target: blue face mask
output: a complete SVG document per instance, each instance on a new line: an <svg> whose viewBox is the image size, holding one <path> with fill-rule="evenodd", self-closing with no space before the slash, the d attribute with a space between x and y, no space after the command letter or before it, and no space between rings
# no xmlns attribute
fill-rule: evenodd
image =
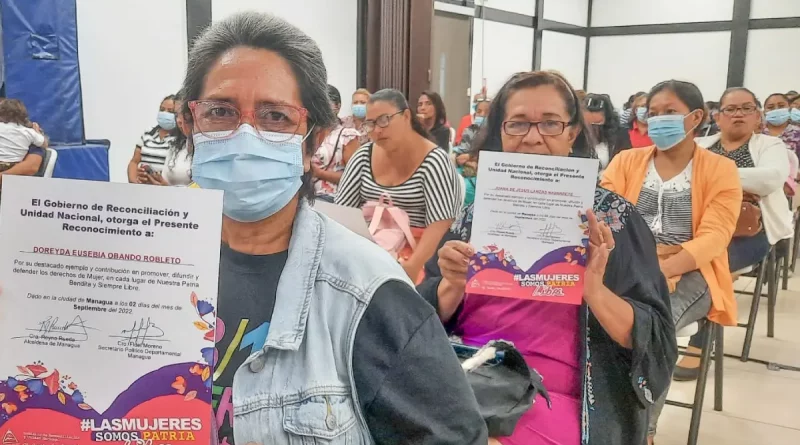
<svg viewBox="0 0 800 445"><path fill-rule="evenodd" d="M300 135L294 135L288 141L276 143L265 140L270 133L257 131L248 124L242 124L232 136L222 139L213 139L201 134L193 134L195 152L192 164L192 178L202 188L224 190L223 213L230 218L242 222L253 222L265 219L275 214L292 200L300 188L304 172L303 159L303 143L305 138Z"/></svg>
<svg viewBox="0 0 800 445"><path fill-rule="evenodd" d="M357 118L362 119L366 117L366 105L360 104L354 104L356 105L352 105L352 112L353 116Z"/></svg>
<svg viewBox="0 0 800 445"><path fill-rule="evenodd" d="M794 123L800 123L800 109L792 109L790 113L791 119Z"/></svg>
<svg viewBox="0 0 800 445"><path fill-rule="evenodd" d="M687 137L687 133L684 127L684 123L686 116L682 115L664 115L647 118L648 130L648 134L650 138L659 150L664 151L671 149Z"/></svg>
<svg viewBox="0 0 800 445"><path fill-rule="evenodd" d="M639 121L643 123L647 121L646 117L647 115L647 108L643 107L640 107L636 108L636 116Z"/></svg>
<svg viewBox="0 0 800 445"><path fill-rule="evenodd" d="M777 126L783 125L788 121L790 117L790 113L789 109L785 108L781 108L767 112L765 116L767 122L772 125Z"/></svg>
<svg viewBox="0 0 800 445"><path fill-rule="evenodd" d="M473 123L476 125L482 125L485 120L485 117L483 116L476 116Z"/></svg>
<svg viewBox="0 0 800 445"><path fill-rule="evenodd" d="M167 111L160 111L157 116L157 122L160 127L165 130L173 130L176 126L176 119L175 114Z"/></svg>

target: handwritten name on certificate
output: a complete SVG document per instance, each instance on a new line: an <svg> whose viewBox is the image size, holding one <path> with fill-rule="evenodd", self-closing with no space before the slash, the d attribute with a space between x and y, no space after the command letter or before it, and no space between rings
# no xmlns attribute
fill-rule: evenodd
<svg viewBox="0 0 800 445"><path fill-rule="evenodd" d="M4 178L0 222L0 400L0 436L5 444L68 445L107 442L122 444L209 444L211 436L211 407L218 275L222 210L222 192L206 190L9 176Z"/></svg>
<svg viewBox="0 0 800 445"><path fill-rule="evenodd" d="M588 243L588 230L583 213L593 207L598 168L598 160L510 153L482 152L480 162L474 208L471 244L476 248L476 254L470 261L468 275L467 292L503 297L527 299L572 304L581 304Z"/></svg>

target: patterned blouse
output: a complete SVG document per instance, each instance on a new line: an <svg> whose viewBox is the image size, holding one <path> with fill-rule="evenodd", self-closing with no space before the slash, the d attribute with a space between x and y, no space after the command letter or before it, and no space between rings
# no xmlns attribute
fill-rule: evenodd
<svg viewBox="0 0 800 445"><path fill-rule="evenodd" d="M786 128L782 134L778 135L779 138L782 139L789 149L793 151L800 157L800 126L792 124L789 124ZM761 133L765 134L770 135L769 130L765 125Z"/></svg>
<svg viewBox="0 0 800 445"><path fill-rule="evenodd" d="M683 171L674 177L666 181L661 178L656 169L652 159L648 166L648 171L636 205L637 209L649 226L658 244L671 245L678 245L693 239L692 222L692 206L691 181L693 168L691 160Z"/></svg>
<svg viewBox="0 0 800 445"><path fill-rule="evenodd" d="M324 140L322 144L317 150L312 160L313 164L320 169L336 172L343 172L345 168L343 161L343 148L359 135L357 131L340 125L332 131ZM316 195L323 195L334 196L337 190L337 184L322 180L316 179L314 185Z"/></svg>

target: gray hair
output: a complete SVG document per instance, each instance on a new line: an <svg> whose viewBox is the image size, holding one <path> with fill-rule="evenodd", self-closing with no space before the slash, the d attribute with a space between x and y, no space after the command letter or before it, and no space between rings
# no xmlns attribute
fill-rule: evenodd
<svg viewBox="0 0 800 445"><path fill-rule="evenodd" d="M208 27L193 43L189 56L187 72L183 85L181 95L185 100L182 110L185 116L192 122L187 102L199 99L207 74L222 55L236 47L247 47L272 51L284 58L290 65L297 82L303 107L308 110L309 129L314 124L314 131L306 140L306 154L312 156L316 150L314 135L319 131L327 130L335 124L336 118L331 108L327 92L327 73L320 50L315 41L295 26L280 18L270 14L254 12L242 12L215 23ZM313 182L309 171L304 177L300 195L313 200Z"/></svg>

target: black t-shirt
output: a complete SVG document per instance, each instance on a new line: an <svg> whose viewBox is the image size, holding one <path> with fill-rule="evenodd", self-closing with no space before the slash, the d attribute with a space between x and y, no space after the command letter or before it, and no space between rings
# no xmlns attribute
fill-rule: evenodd
<svg viewBox="0 0 800 445"><path fill-rule="evenodd" d="M486 430L466 380L457 378L461 370L434 309L409 286L401 282L388 282L377 290L356 332L353 361L355 382L361 408L376 444L433 444L442 445L487 444ZM258 256L239 253L223 245L221 251L217 335L217 365L214 377L213 404L218 421L220 445L234 444L233 427L232 385L234 373L251 353L264 347L276 298L277 284L288 257L288 252Z"/></svg>

